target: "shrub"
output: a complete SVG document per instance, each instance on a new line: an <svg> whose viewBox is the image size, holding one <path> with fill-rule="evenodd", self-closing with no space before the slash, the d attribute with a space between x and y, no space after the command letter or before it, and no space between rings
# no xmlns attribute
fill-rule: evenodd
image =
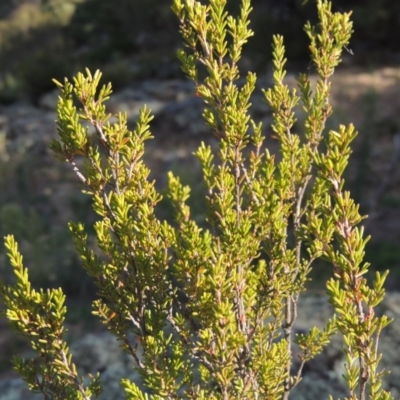
<svg viewBox="0 0 400 400"><path fill-rule="evenodd" d="M317 0L319 25L306 24L305 30L310 40L311 57L320 77L313 90L305 73L298 77L299 92L290 91L283 81L285 60L283 38L276 35L273 40L274 86L263 93L275 116L272 128L282 148L279 161L263 147L262 126L251 119L248 113L250 96L255 87L256 74L248 73L242 86L237 85L240 74L237 64L243 46L252 34L248 27L251 0L242 0L239 17L234 18L224 11L226 0L211 0L208 6L193 0L175 0L172 9L178 17L186 49L178 52L184 73L196 83L197 93L205 102L204 119L220 141L217 163L210 147L202 143L196 153L202 165L206 189L207 227L200 227L192 218L187 202L191 190L170 172L167 194L175 213L174 224L159 220L154 211L162 198L148 178L149 171L142 161L146 141L151 138L149 127L152 116L146 106L142 108L134 130L128 131L126 115L118 114L116 123L110 125L104 104L111 94L111 84L98 89L101 73L79 73L72 82L56 83L60 90L57 125L60 139L52 142L51 148L60 159L69 162L100 218L94 225L101 255L89 248L84 225L70 222L69 227L87 273L93 277L98 287L100 298L93 303L93 312L119 339L123 347L135 360L150 396L129 380L121 380L128 399L259 399L288 399L291 391L300 382L303 365L322 351L336 330L343 334L346 359L345 374L350 399L393 399L382 387L377 346L381 330L391 321L385 316L377 316L374 310L384 297L383 285L387 274L377 273L371 287L364 277L369 267L363 260L366 242L357 206L345 190L342 175L351 152L350 145L356 134L353 125L342 126L325 134L325 124L332 111L329 101L330 79L351 36L350 13L332 13L329 1ZM76 399L96 398L101 391L100 376L92 377L87 385L77 372L64 338L65 299L61 289L34 291L14 238L8 235L4 241L18 282L14 286L1 283L0 289L11 325L27 337L38 354L37 361L14 360L15 366L34 391L42 392L45 398ZM327 281L327 295L336 312L323 330L311 326L309 333L292 335L299 295L303 292L313 263L322 257L333 265L333 277ZM306 113L304 138L292 131L295 120L294 109L300 102ZM300 348L300 367L292 372L292 342ZM90 121L97 133L90 137L82 121ZM204 80L198 79L200 67L208 73ZM84 157L84 167L75 160Z"/></svg>

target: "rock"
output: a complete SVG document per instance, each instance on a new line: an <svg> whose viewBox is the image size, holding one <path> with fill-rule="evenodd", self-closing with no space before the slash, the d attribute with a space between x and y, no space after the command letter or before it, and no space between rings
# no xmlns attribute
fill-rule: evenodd
<svg viewBox="0 0 400 400"><path fill-rule="evenodd" d="M0 161L5 162L9 160L9 156L7 153L7 130L9 125L9 121L7 117L2 115L0 115Z"/></svg>
<svg viewBox="0 0 400 400"><path fill-rule="evenodd" d="M59 95L59 91L60 90L56 89L52 91L47 93L46 93L39 98L38 104L39 108L47 111L51 111L55 112L57 105Z"/></svg>
<svg viewBox="0 0 400 400"><path fill-rule="evenodd" d="M121 378L127 378L136 383L140 383L140 376L134 369L134 359L126 353L120 348L119 343L114 335L107 331L99 334L89 334L75 344L71 346L71 352L77 365L79 372L85 375L91 374L94 375L100 371L102 381L104 385L104 390L98 400L116 399L125 399L124 392L120 385Z"/></svg>
<svg viewBox="0 0 400 400"><path fill-rule="evenodd" d="M23 399L30 400L42 400L44 395L39 394L35 394L29 391L28 387L22 379L23 378L16 378L10 379L0 381L0 400L19 400Z"/></svg>

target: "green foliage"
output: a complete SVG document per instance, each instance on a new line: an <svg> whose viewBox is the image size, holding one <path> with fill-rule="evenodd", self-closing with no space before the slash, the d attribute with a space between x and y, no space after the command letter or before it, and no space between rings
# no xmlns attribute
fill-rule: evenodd
<svg viewBox="0 0 400 400"><path fill-rule="evenodd" d="M111 94L111 84L99 88L101 72L77 74L73 81L55 82L60 89L57 124L60 139L52 142L51 147L59 159L68 162L91 199L99 219L94 226L101 255L90 248L85 227L80 223L70 223L69 228L85 269L98 286L100 298L93 302L93 312L119 338L122 347L134 358L149 393L143 393L132 381L121 381L128 399L288 399L292 389L300 383L303 365L320 353L337 330L343 335L349 399L389 400L393 397L381 388L383 374L379 369L378 339L381 331L390 321L374 311L385 295L383 286L387 273L377 273L371 287L364 278L369 266L363 260L366 241L359 225L363 218L344 186L343 174L351 152L350 145L357 134L351 124L325 133L326 122L333 111L329 103L330 79L352 32L350 14L332 12L329 1L317 0L319 20L318 25L306 24L305 30L310 40L311 57L320 78L313 89L306 74L298 77L299 90L290 91L285 82L285 50L282 36L275 36L273 42L274 86L263 93L273 112L273 129L282 149L278 160L263 145L262 125L249 117L250 95L255 90L256 75L249 72L239 87L240 72L238 66L243 46L253 33L249 28L250 0L242 0L239 15L234 17L225 12L226 0L211 0L208 6L193 0L175 0L172 8L180 22L180 31L186 46L178 52L184 73L195 82L198 94L205 102L203 118L220 142L217 161L210 147L202 143L196 153L203 169L207 207L206 226L197 224L188 205L190 190L171 172L166 195L174 209L174 223L157 219L156 208L162 198L148 178L150 172L142 161L146 141L150 139L151 111L144 105L133 131L128 131L126 115L120 113L112 125L105 104ZM17 285L0 284L0 292L6 304L6 313L14 328L28 337L39 356L39 364L15 361L16 367L33 390L62 398L93 399L101 390L97 377L86 387L77 373L63 338L64 297L60 289L45 292L32 290L14 239L8 235L5 245L17 279ZM321 258L333 265L334 276L327 282L327 294L336 311L323 330L311 327L308 333L292 337L299 295L303 292L314 262ZM298 104L305 110L304 137L293 131ZM300 347L300 367L292 372L292 342ZM90 136L84 121L92 124L96 133ZM207 72L205 79L200 79L199 67Z"/></svg>
<svg viewBox="0 0 400 400"><path fill-rule="evenodd" d="M7 317L14 329L24 333L30 340L31 345L38 355L38 359L29 361L16 356L13 361L14 366L26 381L33 392L43 393L45 398L81 399L89 399L93 395L97 395L101 390L98 377L93 379L87 388L83 388L83 379L78 376L75 365L72 363L69 349L63 338L65 331L63 324L65 319L66 309L64 305L65 297L61 289L50 290L46 292L42 290L38 292L31 288L27 271L22 264L22 257L12 236L6 236L5 242L10 262L13 267L17 282L13 288L1 284L0 292L7 308Z"/></svg>

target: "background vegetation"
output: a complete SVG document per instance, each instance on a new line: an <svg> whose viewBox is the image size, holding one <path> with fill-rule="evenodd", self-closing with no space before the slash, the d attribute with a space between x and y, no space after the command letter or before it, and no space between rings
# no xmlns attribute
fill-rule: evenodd
<svg viewBox="0 0 400 400"><path fill-rule="evenodd" d="M0 8L0 101L9 102L28 96L33 99L52 88L51 78L71 75L83 67L100 68L105 72L105 79L112 79L115 86L121 87L132 80L159 74L169 78L181 73L174 53L179 45L179 36L176 29L177 23L170 10L170 0L118 0L118 7L108 0L1 0ZM256 34L250 41L245 51L245 57L253 63L256 69L261 69L270 63L269 44L274 33L283 34L286 40L288 59L292 62L309 63L307 35L299 35L306 19L316 19L313 0L302 6L302 0L255 0L253 5L255 10L252 15L252 28ZM400 53L400 19L400 3L392 0L334 0L334 8L345 11L352 10L355 30L351 49L356 52L358 62L362 63L398 61ZM238 8L239 2L230 2L230 9Z"/></svg>

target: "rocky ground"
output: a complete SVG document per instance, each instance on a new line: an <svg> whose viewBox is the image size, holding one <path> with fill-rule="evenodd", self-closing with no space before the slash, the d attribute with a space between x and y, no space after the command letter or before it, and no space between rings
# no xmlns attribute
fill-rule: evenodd
<svg viewBox="0 0 400 400"><path fill-rule="evenodd" d="M339 122L354 122L360 134L355 144L355 153L349 168L348 179L366 211L374 215L367 229L376 239L400 243L400 168L397 168L398 134L400 123L400 68L384 68L373 71L346 69L338 71L332 82L332 102L336 110L329 125L335 130ZM28 157L31 161L27 168L24 192L28 197L34 192L40 200L37 204L43 214L51 210L51 217L55 216L61 225L75 216L69 202L70 194L76 190L76 179L66 165L60 166L47 149L49 141L56 137L55 120L55 105L57 94L54 92L42 97L36 106L26 103L0 108L0 188L6 202L12 202L13 196L20 196L20 190L15 182L15 172L24 158ZM192 154L202 140L218 146L201 119L202 102L194 94L192 83L182 80L167 81L145 81L116 93L109 102L109 112L126 111L132 124L141 106L146 103L156 116L151 128L155 138L148 144L146 160L160 189L165 185L166 172L172 169L196 185L201 182L201 172ZM93 334L82 332L83 337L72 346L79 367L85 372L101 371L106 388L102 399L119 399L118 378L125 376L137 379L130 360L121 353L116 342L106 331ZM338 337L328 351L306 367L304 379L293 398L308 400L327 398L327 393L343 397L342 381L343 361L340 352L340 341ZM397 318L382 337L381 349L384 354L384 365L393 372L385 381L395 398L400 398L400 357L395 350L400 344L400 294L390 293L380 311ZM331 312L322 296L305 297L300 306L297 327L303 329L323 322ZM259 78L257 90L252 99L253 105L252 114L258 121L262 120L267 138L266 144L276 153L277 143L270 134L271 115L259 89L270 86L270 75ZM6 370L0 381L0 400L34 399L39 398L28 394L20 379ZM0 344L5 348L11 336L1 333ZM295 78L290 74L287 81L293 86ZM296 129L301 130L301 111ZM398 282L393 280L390 287L396 290ZM4 263L4 258L0 257L0 265Z"/></svg>

